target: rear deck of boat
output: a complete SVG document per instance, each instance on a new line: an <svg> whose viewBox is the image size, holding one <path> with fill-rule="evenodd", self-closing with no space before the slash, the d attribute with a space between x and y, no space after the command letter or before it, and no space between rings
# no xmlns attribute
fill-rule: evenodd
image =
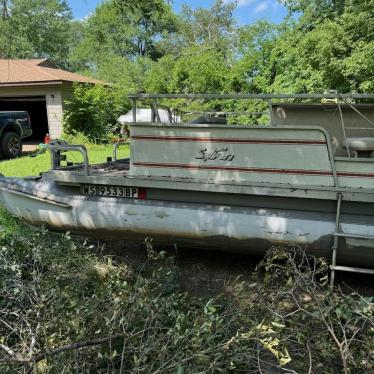
<svg viewBox="0 0 374 374"><path fill-rule="evenodd" d="M115 161L109 161L105 163L91 165L89 169L89 175L100 176L119 177L123 177L128 175L130 164L130 158L122 159Z"/></svg>

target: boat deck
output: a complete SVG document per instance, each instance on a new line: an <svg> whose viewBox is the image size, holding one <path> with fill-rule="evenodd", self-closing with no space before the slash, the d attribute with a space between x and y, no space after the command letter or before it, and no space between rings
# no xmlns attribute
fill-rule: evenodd
<svg viewBox="0 0 374 374"><path fill-rule="evenodd" d="M94 164L89 166L89 174L92 176L120 177L127 176L129 169L130 165L130 161L127 157L127 159L121 159L116 161L112 161L99 164ZM60 167L59 170L62 171L68 171L74 174L78 175L82 172L83 168L83 164L79 164L72 166Z"/></svg>
<svg viewBox="0 0 374 374"><path fill-rule="evenodd" d="M130 160L131 159L120 159L122 160L113 161L95 165L90 166L89 171L91 175L114 176L120 177L122 176L126 176L129 170Z"/></svg>

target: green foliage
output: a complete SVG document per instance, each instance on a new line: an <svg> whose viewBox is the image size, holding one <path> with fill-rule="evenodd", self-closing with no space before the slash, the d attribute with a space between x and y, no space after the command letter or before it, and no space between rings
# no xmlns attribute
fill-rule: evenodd
<svg viewBox="0 0 374 374"><path fill-rule="evenodd" d="M70 9L65 0L13 0L6 1L8 13L6 17L0 17L0 55L9 58L51 58L56 63L61 66L67 67L67 57L72 36L70 26L72 15Z"/></svg>
<svg viewBox="0 0 374 374"><path fill-rule="evenodd" d="M235 2L216 0L209 9L184 6L179 14L174 13L169 1L163 0L152 1L144 0L133 3L121 0L112 0L101 3L92 15L81 21L72 21L70 10L64 0L8 0L9 16L0 20L0 43L3 47L1 54L7 57L51 57L60 65L84 72L114 83L121 95L140 91L161 92L288 92L292 93L311 92L320 92L326 89L336 89L342 92L354 91L373 92L373 65L374 45L373 0L282 0L291 14L278 26L261 21L249 26L238 26L234 17ZM239 104L237 110L245 109L254 112L259 109L252 105L246 108ZM249 121L262 122L254 117L248 117Z"/></svg>
<svg viewBox="0 0 374 374"><path fill-rule="evenodd" d="M126 64L138 57L147 57L154 60L162 55L158 41L171 33L175 30L175 17L171 10L171 7L162 0L152 1L146 0L142 0L135 3L119 0L110 0L99 5L93 14L87 20L82 23L82 32L80 40L76 45L73 52L72 59L80 63L85 62L88 67L99 67L103 62L107 64L108 60L113 59L121 66L122 62Z"/></svg>
<svg viewBox="0 0 374 374"><path fill-rule="evenodd" d="M66 108L64 114L64 133L74 135L78 132L83 134L92 142L101 143L106 142L110 139L111 135L118 127L117 118L122 112L121 96L112 88L99 85L90 85L74 84L74 97L70 100L66 101Z"/></svg>
<svg viewBox="0 0 374 374"><path fill-rule="evenodd" d="M62 133L61 139L65 140L67 143L72 144L80 144L84 145L88 148L90 149L100 147L104 147L101 145L96 144L98 143L92 143L92 142L88 136L80 132L75 131L73 130L70 134L66 133Z"/></svg>
<svg viewBox="0 0 374 374"><path fill-rule="evenodd" d="M260 93L283 92L287 93L322 92L326 89L336 89L343 93L355 90L362 92L371 92L373 88L373 46L374 26L372 8L372 1L359 1L302 0L298 1L285 1L291 12L298 12L298 18L288 18L278 26L261 21L249 26L236 27L231 10L219 1L210 9L198 9L193 11L187 7L182 14L182 21L178 32L179 38L174 44L173 54L166 55L153 65L147 74L145 89L154 92L247 92ZM245 108L240 104L236 104L237 110L245 110L256 112L259 108L251 104Z"/></svg>
<svg viewBox="0 0 374 374"><path fill-rule="evenodd" d="M159 92L163 90L167 92L182 93L198 92L213 93L217 93L224 92L229 70L221 53L212 49L207 49L205 52L195 46L184 53L176 62L172 56L166 56L160 59L159 63L153 65L147 74L146 79L146 87L149 87L149 91L154 92Z"/></svg>
<svg viewBox="0 0 374 374"><path fill-rule="evenodd" d="M298 372L320 372L327 368L333 373L352 369L366 371L373 369L373 358L366 353L373 349L373 300L354 293L330 292L326 285L326 264L322 261L309 258L299 249L292 251L276 249L270 251L252 279L245 281L239 278L227 285L229 293L216 296L197 297L186 293L181 287L179 267L164 253L153 250L151 239L146 240L148 259L141 266L129 263L120 258L104 255L100 246L77 241L68 234L61 235L31 228L0 212L0 304L1 320L7 323L0 323L0 358L1 372L10 373L23 372L23 365L7 362L9 356L4 347L12 349L18 358L29 358L36 371L47 372L62 372L83 371L96 373L127 371L174 373L181 372L279 372L283 370ZM72 348L60 351L55 349L63 346ZM261 273L265 271L265 282L261 281Z"/></svg>
<svg viewBox="0 0 374 374"><path fill-rule="evenodd" d="M301 92L315 92L330 88L336 89L342 92L349 92L355 90L362 92L372 92L373 71L372 64L374 25L374 16L372 11L374 4L372 0L357 1L353 0L338 1L328 0L291 0L285 2L291 11L302 12L299 21L289 25L279 37L276 43L272 59L272 63L276 71L274 82L269 81L274 91Z"/></svg>

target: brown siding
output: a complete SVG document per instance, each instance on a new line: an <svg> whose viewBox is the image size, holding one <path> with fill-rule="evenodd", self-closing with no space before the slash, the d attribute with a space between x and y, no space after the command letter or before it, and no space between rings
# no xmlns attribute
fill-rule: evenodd
<svg viewBox="0 0 374 374"><path fill-rule="evenodd" d="M63 106L64 109L65 105L66 104L64 104L66 100L70 100L73 96L73 86L72 82L66 82L62 85L61 90Z"/></svg>

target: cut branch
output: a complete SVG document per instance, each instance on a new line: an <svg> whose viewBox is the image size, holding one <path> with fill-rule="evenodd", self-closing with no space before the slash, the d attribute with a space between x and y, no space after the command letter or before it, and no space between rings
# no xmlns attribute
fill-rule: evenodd
<svg viewBox="0 0 374 374"><path fill-rule="evenodd" d="M21 355L15 352L10 348L3 344L0 344L0 349L5 350L10 357L6 359L0 359L0 364L13 363L24 364L35 363L40 361L48 357L53 356L60 353L81 348L99 345L104 344L113 340L116 340L120 338L125 338L124 334L118 334L91 340L85 341L67 344L44 352L27 357Z"/></svg>

